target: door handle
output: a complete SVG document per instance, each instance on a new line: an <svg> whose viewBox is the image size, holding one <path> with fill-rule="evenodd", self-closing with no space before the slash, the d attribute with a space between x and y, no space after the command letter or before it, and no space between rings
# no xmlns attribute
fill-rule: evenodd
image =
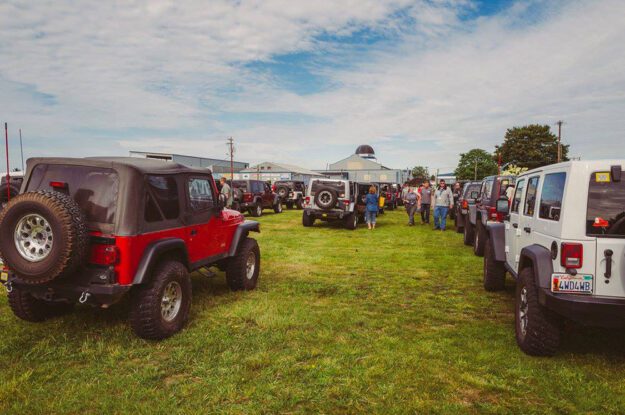
<svg viewBox="0 0 625 415"><path fill-rule="evenodd" d="M191 237L192 236L196 236L197 235L197 231L196 229L192 229L190 232Z"/></svg>
<svg viewBox="0 0 625 415"><path fill-rule="evenodd" d="M606 261L606 271L604 275L608 280L611 276L612 270L612 261L613 251L609 249L604 250L604 254Z"/></svg>
<svg viewBox="0 0 625 415"><path fill-rule="evenodd" d="M512 226L516 229L517 229L519 225L517 224L519 223L513 223Z"/></svg>
<svg viewBox="0 0 625 415"><path fill-rule="evenodd" d="M529 234L530 232L531 234L531 228L529 227L525 227L523 228L525 232Z"/></svg>

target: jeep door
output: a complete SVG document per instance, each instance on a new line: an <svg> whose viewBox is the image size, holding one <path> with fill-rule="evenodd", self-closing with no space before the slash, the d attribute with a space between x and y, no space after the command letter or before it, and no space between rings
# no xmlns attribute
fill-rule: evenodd
<svg viewBox="0 0 625 415"><path fill-rule="evenodd" d="M519 254L520 254L519 241L522 231L520 227L520 214L525 186L527 179L523 178L518 180L513 199L510 208L509 219L505 221L505 239L506 261L509 267L516 272L518 272Z"/></svg>
<svg viewBox="0 0 625 415"><path fill-rule="evenodd" d="M209 257L222 253L226 250L226 240L228 232L226 232L226 223L219 218L221 213L219 207L218 196L212 176L194 175L186 177L186 202L185 223L188 229L187 236L187 246L190 262L194 263L204 260Z"/></svg>
<svg viewBox="0 0 625 415"><path fill-rule="evenodd" d="M274 195L272 191L270 185L263 181L262 185L262 189L263 207L271 208L273 206L274 202Z"/></svg>
<svg viewBox="0 0 625 415"><path fill-rule="evenodd" d="M615 182L609 172L593 172L590 179L586 223L586 235L596 237L596 273L595 294L600 296L625 297L625 180Z"/></svg>
<svg viewBox="0 0 625 415"><path fill-rule="evenodd" d="M524 247L533 243L532 237L532 233L536 231L535 222L536 212L538 208L538 192L541 179L540 173L529 177L523 199L524 200L519 217L519 227L520 235L518 239L518 244L517 248L518 252Z"/></svg>

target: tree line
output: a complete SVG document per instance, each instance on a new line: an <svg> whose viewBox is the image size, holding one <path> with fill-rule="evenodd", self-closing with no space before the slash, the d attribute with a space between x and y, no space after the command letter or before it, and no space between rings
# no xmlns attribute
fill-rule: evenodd
<svg viewBox="0 0 625 415"><path fill-rule="evenodd" d="M479 180L487 176L498 174L499 163L505 166L512 166L516 170L532 169L557 162L558 154L558 138L551 130L549 125L532 124L527 126L508 128L505 134L503 143L495 146L494 152L490 153L486 150L477 148L460 154L460 159L454 173L458 180ZM414 178L429 178L428 168L421 166L417 166L411 171ZM561 144L561 161L568 161L569 145Z"/></svg>

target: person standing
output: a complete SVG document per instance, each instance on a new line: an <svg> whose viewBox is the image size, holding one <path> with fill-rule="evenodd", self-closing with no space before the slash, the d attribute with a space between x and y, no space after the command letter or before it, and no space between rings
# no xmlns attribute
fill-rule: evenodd
<svg viewBox="0 0 625 415"><path fill-rule="evenodd" d="M226 178L221 176L220 180L221 186L220 194L224 195L226 199L226 208L231 208L233 203L233 192L231 187L227 182Z"/></svg>
<svg viewBox="0 0 625 415"><path fill-rule="evenodd" d="M366 206L365 215L365 219L368 225L368 229L375 229L376 221L376 217L378 212L379 206L379 199L376 193L376 186L370 186L369 191L365 199Z"/></svg>
<svg viewBox="0 0 625 415"><path fill-rule="evenodd" d="M418 209L419 195L415 192L413 188L409 188L408 192L404 199L404 203L409 220L408 225L413 227L414 223L414 216Z"/></svg>
<svg viewBox="0 0 625 415"><path fill-rule="evenodd" d="M429 180L425 180L421 189L421 215L423 224L430 224L430 211L432 195L432 190L430 186Z"/></svg>
<svg viewBox="0 0 625 415"><path fill-rule="evenodd" d="M434 230L439 230L446 231L446 222L448 211L453 208L454 203L453 199L453 195L450 189L446 185L445 180L440 180L439 187L435 192L434 199Z"/></svg>

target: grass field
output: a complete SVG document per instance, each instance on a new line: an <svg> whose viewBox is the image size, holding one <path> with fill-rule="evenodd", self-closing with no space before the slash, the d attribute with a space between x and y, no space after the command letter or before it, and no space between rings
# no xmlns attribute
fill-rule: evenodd
<svg viewBox="0 0 625 415"><path fill-rule="evenodd" d="M126 324L127 303L106 311L80 307L76 313L39 324L20 322L11 314L4 294L0 299L0 412L13 414L90 413L223 413L227 414L320 413L620 413L625 412L625 335L611 331L571 327L566 331L561 352L554 358L531 358L521 353L514 342L513 317L513 284L510 280L504 293L489 294L481 288L482 263L452 230L442 234L421 226L408 228L404 211L391 212L379 218L379 228L372 232L362 227L352 232L330 224L316 224L314 228L301 227L301 211L287 211L280 215L268 213L260 219L263 231L258 237L262 253L260 288L255 292L230 293L221 274L214 278L193 275L194 298L190 323L182 333L158 344L137 339Z"/></svg>

